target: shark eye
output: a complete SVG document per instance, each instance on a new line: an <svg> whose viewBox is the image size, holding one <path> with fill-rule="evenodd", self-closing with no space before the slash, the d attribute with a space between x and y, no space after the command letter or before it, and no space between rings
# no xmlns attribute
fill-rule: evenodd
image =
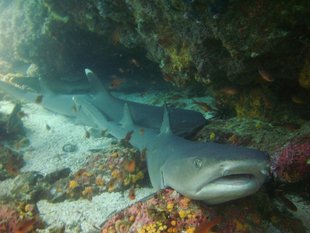
<svg viewBox="0 0 310 233"><path fill-rule="evenodd" d="M195 160L194 158L193 164L195 168L200 169L202 167L203 163L201 159L197 158Z"/></svg>

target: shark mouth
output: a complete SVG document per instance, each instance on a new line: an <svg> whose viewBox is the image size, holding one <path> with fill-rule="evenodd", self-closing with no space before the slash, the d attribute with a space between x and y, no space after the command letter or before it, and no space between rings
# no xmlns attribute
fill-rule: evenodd
<svg viewBox="0 0 310 233"><path fill-rule="evenodd" d="M255 182L255 176L252 174L230 174L232 175L228 175L220 177L210 182L209 184L226 185L236 185L236 186L249 184L250 183Z"/></svg>

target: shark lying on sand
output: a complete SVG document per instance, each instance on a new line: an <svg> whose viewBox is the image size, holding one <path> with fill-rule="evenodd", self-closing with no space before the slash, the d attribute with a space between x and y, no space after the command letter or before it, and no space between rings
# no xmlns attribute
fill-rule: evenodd
<svg viewBox="0 0 310 233"><path fill-rule="evenodd" d="M180 137L173 134L171 130L169 112L164 106L162 124L160 131L148 128L141 134L140 128L136 126L132 118L129 104L125 103L123 110L122 118L119 122L111 121L97 108L87 99L76 96L72 98L76 104L77 114L90 119L100 128L107 129L111 134L120 139L124 138L130 133L130 143L141 150L146 149L147 157L147 166L150 179L152 184L155 189L170 187L182 194L192 199L201 200L209 204L216 204L244 197L254 193L258 190L268 177L268 155L257 150L240 147L232 145L227 145L212 143L203 143L193 142Z"/></svg>
<svg viewBox="0 0 310 233"><path fill-rule="evenodd" d="M28 102L35 102L40 104L45 108L51 111L70 117L77 117L72 99L74 94L58 94L50 90L44 81L42 79L40 83L42 91L41 93L31 92L0 80L0 89L18 100L22 100ZM101 111L107 116L109 120L117 122L120 121L125 101L111 95L104 87L100 81L92 71L88 69L84 69L90 86L90 91L85 93L79 93L74 95L88 99ZM206 124L206 120L201 113L195 111L173 108L169 108L172 120L171 121L171 128L174 134L186 137L192 134L201 127ZM163 109L160 107L143 104L127 101L127 103L130 107L133 121L141 127L150 128L159 130L162 121ZM93 126L93 123L87 119L78 118L78 121L86 125Z"/></svg>
<svg viewBox="0 0 310 233"><path fill-rule="evenodd" d="M187 140L181 137L196 130L207 122L201 114L193 111L178 109L156 107L122 100L114 97L107 92L92 71L85 69L91 89L90 93L76 94L57 94L51 91L42 83L42 93L30 92L7 83L0 80L0 89L20 100L39 103L44 107L54 112L71 117L75 117L87 125L109 130L111 134L120 139L124 138L130 132L131 137L130 143L140 149L147 149L147 163L149 176L152 184L155 189L170 187L190 198L204 201L210 204L215 204L237 199L252 194L258 190L268 177L268 155L259 151L235 146L212 143L200 143ZM141 128L145 128L142 135Z"/></svg>

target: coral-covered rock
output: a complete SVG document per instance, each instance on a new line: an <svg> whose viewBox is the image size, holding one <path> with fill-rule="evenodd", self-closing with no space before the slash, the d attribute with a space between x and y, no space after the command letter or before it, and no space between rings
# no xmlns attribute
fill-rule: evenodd
<svg viewBox="0 0 310 233"><path fill-rule="evenodd" d="M310 166L309 162L310 158L310 138L303 138L296 140L296 139L290 142L281 149L274 158L272 162L272 171L275 177L285 182L293 183L304 180L310 178Z"/></svg>
<svg viewBox="0 0 310 233"><path fill-rule="evenodd" d="M31 204L22 203L22 204L17 205L13 203L14 204L0 204L0 232L28 233L33 232L42 224L37 214L35 206Z"/></svg>
<svg viewBox="0 0 310 233"><path fill-rule="evenodd" d="M13 177L19 174L19 170L23 165L24 162L22 156L21 156L9 149L4 147L5 146L0 145L0 181L5 179Z"/></svg>
<svg viewBox="0 0 310 233"><path fill-rule="evenodd" d="M134 188L144 183L147 177L146 170L145 151L140 152L128 144L123 141L114 145L109 148L94 152L87 161L85 166L69 176L58 180L52 185L50 192L52 201L58 202L64 199L64 198L71 199L85 198L91 200L93 196L97 195L103 192L112 192L123 191L127 189L132 190L132 195L128 197L131 199L135 199L134 194Z"/></svg>
<svg viewBox="0 0 310 233"><path fill-rule="evenodd" d="M258 195L221 205L211 206L207 206L202 203L187 198L170 189L166 189L159 192L148 200L143 200L127 208L116 214L104 223L101 233L112 233L135 232L141 233L162 232L179 232L190 233L215 232L219 233L238 232L242 233L263 232L305 232L301 223L294 219L283 215L285 211L280 212L274 207L270 205L271 203L269 199L266 195Z"/></svg>

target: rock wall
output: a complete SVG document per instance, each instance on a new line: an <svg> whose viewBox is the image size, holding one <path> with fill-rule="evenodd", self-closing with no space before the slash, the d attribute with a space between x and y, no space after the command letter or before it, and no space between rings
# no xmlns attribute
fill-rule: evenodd
<svg viewBox="0 0 310 233"><path fill-rule="evenodd" d="M241 0L215 0L173 1L161 0L156 1L134 0L87 0L83 1L73 0L68 1L54 0L31 0L27 1L17 0L1 2L0 25L0 58L14 64L25 63L38 65L42 76L51 78L80 74L86 66L102 72L125 67L139 60L139 66L143 66L145 74L152 72L159 67L164 79L180 87L202 85L206 89L210 87L217 92L228 86L242 90L256 86L261 93L271 93L277 98L297 105L306 103L310 97L310 50L310 2L305 0L295 1L278 1L258 0L245 2Z"/></svg>

